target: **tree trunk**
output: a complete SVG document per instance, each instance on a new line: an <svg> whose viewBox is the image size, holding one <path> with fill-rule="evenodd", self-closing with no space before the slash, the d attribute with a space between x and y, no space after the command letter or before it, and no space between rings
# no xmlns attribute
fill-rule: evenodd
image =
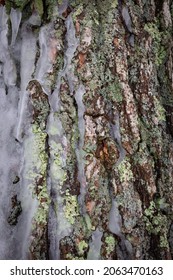
<svg viewBox="0 0 173 280"><path fill-rule="evenodd" d="M121 0L45 1L30 0L0 1L0 89L1 158L0 167L1 185L0 259L126 259L172 259L173 255L173 77L172 33L173 5L171 0L135 0L125 1Z"/></svg>

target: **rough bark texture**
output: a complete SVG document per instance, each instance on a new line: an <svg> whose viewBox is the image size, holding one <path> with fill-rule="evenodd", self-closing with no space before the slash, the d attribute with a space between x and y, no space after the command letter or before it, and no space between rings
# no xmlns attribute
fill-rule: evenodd
<svg viewBox="0 0 173 280"><path fill-rule="evenodd" d="M42 27L47 37L45 41L50 69L45 71L44 80L33 71L31 78L40 86L35 86L36 98L42 94L43 96L38 103L43 102L45 95L43 87L49 96L50 109L47 104L45 111L40 113L41 108L34 107L31 125L40 149L36 151L43 167L35 174L33 192L39 202L36 216L32 220L31 240L28 250L30 259L140 259L173 259L173 253L173 58L173 44L172 35L173 5L171 0L147 0L112 1L106 0L42 1L22 1L22 5L17 1L6 1L8 13L13 2L13 7L22 9L22 25L32 14L40 16L41 25L31 25L32 30L37 37ZM36 69L44 49L38 40L35 62ZM52 112L47 116L48 108ZM18 77L18 87L20 82L20 77ZM37 121L41 113L41 120ZM43 121L43 128L39 123ZM47 123L49 128L44 129Z"/></svg>

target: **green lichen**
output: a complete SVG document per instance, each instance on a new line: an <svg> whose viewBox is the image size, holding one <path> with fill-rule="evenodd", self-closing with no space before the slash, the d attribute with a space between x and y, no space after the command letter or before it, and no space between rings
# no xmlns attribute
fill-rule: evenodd
<svg viewBox="0 0 173 280"><path fill-rule="evenodd" d="M104 81L106 84L107 82L107 88L105 85L105 88L100 91L101 94L105 99L110 101L113 102L121 103L123 100L122 89L117 77L112 77L114 76L110 73L108 75L108 71L111 72L108 69L105 74Z"/></svg>
<svg viewBox="0 0 173 280"><path fill-rule="evenodd" d="M84 260L84 258L83 257L79 257L74 255L70 253L69 252L66 256L66 259L69 260Z"/></svg>
<svg viewBox="0 0 173 280"><path fill-rule="evenodd" d="M32 1L30 0L14 0L12 1L8 1L10 2L14 4L14 5L22 10L23 10L24 7L30 2Z"/></svg>
<svg viewBox="0 0 173 280"><path fill-rule="evenodd" d="M154 201L153 201L149 203L151 204L150 205L144 212L144 221L146 226L146 230L151 234L151 233L155 235L159 235L160 241L160 242L159 246L162 248L167 248L169 247L167 238L168 232L168 221L166 216L162 214L156 205Z"/></svg>
<svg viewBox="0 0 173 280"><path fill-rule="evenodd" d="M87 249L88 248L88 244L83 240L79 242L77 246L77 249L79 256L82 256Z"/></svg>
<svg viewBox="0 0 173 280"><path fill-rule="evenodd" d="M91 219L90 218L88 214L86 214L85 217L85 221L88 231L91 231L92 229Z"/></svg>
<svg viewBox="0 0 173 280"><path fill-rule="evenodd" d="M72 15L73 21L75 22L77 18L83 11L83 4L82 3L78 6L77 7L74 11Z"/></svg>
<svg viewBox="0 0 173 280"><path fill-rule="evenodd" d="M80 72L82 76L80 79L89 83L89 87L92 92L99 92L104 98L106 102L114 102L121 103L123 99L121 84L120 85L119 79L116 75L114 65L115 59L115 55L113 45L113 40L116 34L116 29L114 24L112 24L112 11L117 5L117 1L96 1L96 3L92 9L92 20L90 25L91 31L92 29L91 40L92 48L93 52L90 52L89 57L89 68L88 68L92 75L92 79L88 82L88 77L85 76L88 65L87 63L85 66L87 68L83 68L84 73ZM109 32L106 31L109 30Z"/></svg>
<svg viewBox="0 0 173 280"><path fill-rule="evenodd" d="M111 8L113 9L117 8L118 4L118 0L113 0L115 1L111 1Z"/></svg>
<svg viewBox="0 0 173 280"><path fill-rule="evenodd" d="M150 152L155 156L153 157L158 158L157 145L161 147L163 145L162 132L162 131L158 126L154 125L153 127L153 123L148 123L148 121L145 117L144 121L139 121L141 128L141 134L142 142L144 142L140 144L141 153L140 152L138 158L141 163L143 160L144 159L140 159L141 154L142 153L147 154L148 154L148 151L147 146L151 147L150 148ZM146 157L145 158L146 160Z"/></svg>
<svg viewBox="0 0 173 280"><path fill-rule="evenodd" d="M116 244L117 246L117 241L115 239L112 235L110 235L106 237L105 239L106 253L108 257L115 249Z"/></svg>
<svg viewBox="0 0 173 280"><path fill-rule="evenodd" d="M37 197L38 203L39 201L38 209L34 218L35 221L39 224L46 224L48 213L48 212L50 201L49 195L47 189L46 180L47 172L48 156L45 150L45 145L47 134L42 131L38 124L37 125L36 123L32 125L32 130L34 134L34 139L33 152L35 149L37 163L36 161L34 165L33 163L33 170L35 171L33 175L35 175L35 185L33 185L33 194ZM38 184L39 180L40 178L41 180L41 184ZM30 176L32 172L30 169Z"/></svg>
<svg viewBox="0 0 173 280"><path fill-rule="evenodd" d="M93 228L92 226L90 230L90 224L88 229L88 225L86 220L86 216L83 216L79 214L79 210L78 212L78 215L76 215L74 227L74 234L75 236L79 236L80 241L81 240L81 236L85 236L85 239L88 240L91 236L92 229L93 230L96 230L94 229Z"/></svg>
<svg viewBox="0 0 173 280"><path fill-rule="evenodd" d="M37 209L32 221L32 240L30 245L29 250L32 255L33 259L46 259L47 255L47 244L46 237L47 231L48 217L50 201L49 193L47 189L47 178L48 158L48 154L46 149L47 135L45 131L41 129L40 123L35 119L31 127L33 136L32 134L31 140L32 144L32 156L30 155L32 159L31 163L27 166L29 167L28 173L34 175L30 178L32 187L32 192L34 197L37 201Z"/></svg>
<svg viewBox="0 0 173 280"><path fill-rule="evenodd" d="M41 18L42 18L43 14L47 15L46 21L47 19L49 20L51 19L53 14L55 14L56 10L55 8L57 5L57 0L44 0L46 1L38 0L6 0L6 4L5 2L7 12L9 15L11 8L17 9L16 8L20 9L23 13L23 17L26 18L30 15L31 15L33 9L37 11ZM45 10L44 8L45 5Z"/></svg>
<svg viewBox="0 0 173 280"><path fill-rule="evenodd" d="M12 8L16 9L17 8L21 10L22 11L27 4L30 4L28 3L32 0L12 0L14 1L10 0L6 0L5 2L6 10L8 14L10 13L11 9Z"/></svg>
<svg viewBox="0 0 173 280"><path fill-rule="evenodd" d="M122 90L122 89L119 82L115 79L115 81L111 83L108 87L108 97L111 101L121 103L123 99Z"/></svg>
<svg viewBox="0 0 173 280"><path fill-rule="evenodd" d="M27 173L27 178L30 179L34 178L38 179L43 176L45 176L45 173L47 169L47 164L48 156L45 150L45 144L47 136L47 134L43 132L37 124L33 124L32 127L32 131L34 135L30 142L29 139L27 145L31 146L32 145L32 158L31 163L29 167L29 169ZM31 155L29 154L26 156L30 157Z"/></svg>
<svg viewBox="0 0 173 280"><path fill-rule="evenodd" d="M155 96L154 100L156 111L157 117L159 122L167 121L166 120L165 110L164 108L157 98Z"/></svg>
<svg viewBox="0 0 173 280"><path fill-rule="evenodd" d="M127 160L124 161L119 164L121 165L118 165L119 178L121 182L125 182L130 181L132 180L134 176L133 177L133 173L131 169L131 165L129 161Z"/></svg>
<svg viewBox="0 0 173 280"><path fill-rule="evenodd" d="M160 236L160 247L163 248L168 248L169 250L169 243L167 238L167 234L165 231L164 234Z"/></svg>
<svg viewBox="0 0 173 280"><path fill-rule="evenodd" d="M43 5L43 1L41 0L35 0L34 2L34 6L36 10L40 16L42 18L44 11Z"/></svg>
<svg viewBox="0 0 173 280"><path fill-rule="evenodd" d="M45 225L47 222L48 209L49 207L48 208L47 203L45 206L39 207L37 211L35 216L34 217L35 222L38 224L40 224Z"/></svg>
<svg viewBox="0 0 173 280"><path fill-rule="evenodd" d="M58 16L57 1L58 0L45 0L45 5L46 9L45 9L47 13L47 19L50 20L52 19L52 17Z"/></svg>
<svg viewBox="0 0 173 280"><path fill-rule="evenodd" d="M79 216L79 212L78 205L77 196L75 195L70 195L69 190L67 190L66 193L66 195L64 199L65 206L64 207L65 216L68 221L73 225L75 222L76 217Z"/></svg>
<svg viewBox="0 0 173 280"><path fill-rule="evenodd" d="M52 159L51 173L53 178L59 182L59 187L61 187L66 179L66 171L64 167L63 168L63 164L64 166L62 156L63 152L63 148L61 144L62 143L58 143L53 140L51 140L50 143L50 154L53 160ZM53 130L53 134L54 136L54 132ZM52 132L52 129L51 130Z"/></svg>
<svg viewBox="0 0 173 280"><path fill-rule="evenodd" d="M165 197L162 197L155 199L155 203L157 208L161 210L163 210L168 209L169 205L166 201Z"/></svg>
<svg viewBox="0 0 173 280"><path fill-rule="evenodd" d="M145 24L144 28L150 35L153 40L153 51L155 58L155 62L157 66L160 66L165 58L166 56L166 52L165 48L162 44L163 36L164 38L165 34L164 32L159 30L159 23L157 19L156 19L151 23L149 23Z"/></svg>
<svg viewBox="0 0 173 280"><path fill-rule="evenodd" d="M102 17L104 17L106 13L110 10L117 8L118 4L118 0L96 0L96 4L99 12Z"/></svg>

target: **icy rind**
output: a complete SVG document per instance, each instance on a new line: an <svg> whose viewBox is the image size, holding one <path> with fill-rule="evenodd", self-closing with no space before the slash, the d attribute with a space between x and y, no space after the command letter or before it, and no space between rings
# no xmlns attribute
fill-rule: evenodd
<svg viewBox="0 0 173 280"><path fill-rule="evenodd" d="M119 158L116 164L116 167L123 161L126 155L126 152L122 145L121 139L120 128L119 114L117 113L116 112L114 123L116 124L111 124L111 126L113 133L114 138L118 147L119 153Z"/></svg>
<svg viewBox="0 0 173 280"><path fill-rule="evenodd" d="M20 57L21 67L20 73L21 79L21 88L19 104L18 113L19 111L17 128L16 135L17 140L21 142L23 141L23 133L24 135L28 116L28 93L26 90L28 84L31 79L33 73L35 69L36 44L37 38L32 31L28 27L27 22L23 24L21 36L22 36L21 53L21 59Z"/></svg>
<svg viewBox="0 0 173 280"><path fill-rule="evenodd" d="M116 201L116 197L114 200L112 197L112 204L111 209L109 215L109 230L113 233L120 237L120 241L121 240L118 246L117 247L117 254L119 259L133 259L133 251L131 243L127 240L121 230L122 224L122 220L121 216L119 212L118 205Z"/></svg>
<svg viewBox="0 0 173 280"><path fill-rule="evenodd" d="M129 32L132 33L132 23L130 15L127 7L125 6L123 6L122 9L122 16L124 20L126 26Z"/></svg>
<svg viewBox="0 0 173 280"><path fill-rule="evenodd" d="M109 215L109 229L112 233L116 234L116 235L121 237L122 233L121 232L122 220L120 214L119 215L118 205L116 201L116 199L112 199L112 203L111 208Z"/></svg>
<svg viewBox="0 0 173 280"><path fill-rule="evenodd" d="M14 136L14 131L16 123L17 113L18 91L15 85L16 83L16 70L14 62L11 57L9 50L8 39L8 25L7 23L8 17L4 8L6 7L0 6L0 146L1 150L0 157L0 182L1 186L0 191L0 259L14 259L18 257L15 251L17 246L16 237L16 229L10 226L7 221L10 212L11 204L11 197L16 194L18 195L19 191L15 189L12 183L15 177L18 173L20 161L20 150L19 146L16 142Z"/></svg>
<svg viewBox="0 0 173 280"><path fill-rule="evenodd" d="M78 199L82 213L83 214L85 214L86 211L85 206L85 200L84 202L86 191L86 180L84 167L83 150L84 141L85 129L85 121L84 119L85 107L83 103L83 96L85 93L85 88L81 83L76 91L75 98L78 108L78 120L79 138L79 142L77 150L76 148L76 152L78 167L78 180L80 183L80 194L78 198Z"/></svg>
<svg viewBox="0 0 173 280"><path fill-rule="evenodd" d="M98 230L100 229L96 229L92 234L92 240L89 245L89 249L90 248L87 256L87 260L99 260L100 258L100 252L102 244L101 238L102 240L103 233Z"/></svg>
<svg viewBox="0 0 173 280"><path fill-rule="evenodd" d="M12 29L12 35L11 46L13 46L15 44L18 33L21 20L22 16L21 12L18 10L14 10L16 9L11 8L10 17Z"/></svg>
<svg viewBox="0 0 173 280"><path fill-rule="evenodd" d="M0 60L3 64L3 76L6 86L15 86L17 77L16 68L15 64L11 57L8 44L8 36L7 38L8 32L8 27L7 20L8 22L8 17L5 10L5 7L1 6L0 7Z"/></svg>
<svg viewBox="0 0 173 280"><path fill-rule="evenodd" d="M53 66L50 60L49 55L50 49L49 51L50 45L50 38L51 28L51 24L49 24L41 28L39 35L39 36L40 56L38 60L38 61L35 73L35 77L40 83L43 87L45 92L49 95L50 93L50 88L48 78L49 73L52 71Z"/></svg>

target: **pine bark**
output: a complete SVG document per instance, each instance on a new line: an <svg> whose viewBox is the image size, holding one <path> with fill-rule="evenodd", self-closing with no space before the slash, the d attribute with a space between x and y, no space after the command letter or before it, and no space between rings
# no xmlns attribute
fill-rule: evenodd
<svg viewBox="0 0 173 280"><path fill-rule="evenodd" d="M151 259L173 259L173 96L173 5L171 0L149 0L111 1L107 0L97 1L84 0L80 1L51 1L58 12L53 13L50 19L48 0L40 15L42 22L40 26L32 27L38 33L42 27L51 24L48 47L49 57L52 68L45 78L44 82L49 96L50 108L54 115L54 125L59 124L57 135L49 129L46 155L47 161L47 173L42 174L48 179L47 189L47 198L41 200L40 205L48 202L49 212L45 210L46 219L43 223L33 220L35 228L31 234L32 238L29 249L29 258L38 259L124 259L146 260ZM58 105L55 109L50 98L54 98ZM31 13L39 12L33 3ZM51 163L55 168L55 176L51 170ZM38 57L35 63L39 62L39 45L38 48ZM57 144L53 149L51 140ZM22 6L24 18L26 10Z"/></svg>

